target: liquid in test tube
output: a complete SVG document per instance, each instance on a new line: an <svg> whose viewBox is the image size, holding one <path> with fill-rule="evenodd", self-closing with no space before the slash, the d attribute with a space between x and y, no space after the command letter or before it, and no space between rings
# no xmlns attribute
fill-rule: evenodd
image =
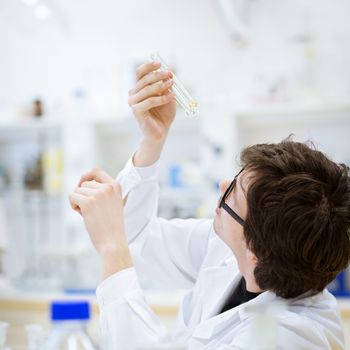
<svg viewBox="0 0 350 350"><path fill-rule="evenodd" d="M186 114L190 116L194 116L197 110L198 104L191 96L177 77L173 73L173 82L172 91L175 95L175 98L178 104L185 110ZM158 61L161 65L160 70L170 70L169 66L159 54L158 52L153 52L150 57L154 61Z"/></svg>

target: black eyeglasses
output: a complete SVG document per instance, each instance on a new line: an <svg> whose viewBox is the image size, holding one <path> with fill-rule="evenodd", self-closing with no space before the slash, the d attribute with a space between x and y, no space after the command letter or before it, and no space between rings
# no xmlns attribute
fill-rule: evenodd
<svg viewBox="0 0 350 350"><path fill-rule="evenodd" d="M231 183L223 195L219 200L218 207L221 208L221 207L234 219L242 226L244 226L245 222L238 214L225 203L225 201L230 194L233 190L235 188L238 176L241 174L244 169L240 169L242 170L236 175Z"/></svg>

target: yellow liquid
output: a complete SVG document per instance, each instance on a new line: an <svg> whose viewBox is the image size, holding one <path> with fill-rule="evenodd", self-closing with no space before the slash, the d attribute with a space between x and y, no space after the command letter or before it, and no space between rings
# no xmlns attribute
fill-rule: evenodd
<svg viewBox="0 0 350 350"><path fill-rule="evenodd" d="M194 115L198 106L198 103L195 101L190 101L188 106L190 110L192 115Z"/></svg>

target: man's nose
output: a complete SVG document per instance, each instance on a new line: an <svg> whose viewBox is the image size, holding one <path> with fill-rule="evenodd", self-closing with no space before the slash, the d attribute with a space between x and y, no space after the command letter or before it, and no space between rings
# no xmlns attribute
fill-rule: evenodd
<svg viewBox="0 0 350 350"><path fill-rule="evenodd" d="M222 181L221 181L219 185L219 187L221 195L223 195L227 189L231 182L231 180L227 179Z"/></svg>

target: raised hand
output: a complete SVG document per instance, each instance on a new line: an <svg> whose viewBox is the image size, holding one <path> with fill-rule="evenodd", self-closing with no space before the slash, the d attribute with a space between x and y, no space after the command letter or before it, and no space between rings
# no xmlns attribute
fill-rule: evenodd
<svg viewBox="0 0 350 350"><path fill-rule="evenodd" d="M176 104L173 93L170 90L173 84L171 71L158 71L160 64L159 62L148 62L138 67L136 71L136 84L134 88L129 91L129 98L128 102L139 124L144 136L146 140L161 140L166 137L168 131L175 117L176 109Z"/></svg>

